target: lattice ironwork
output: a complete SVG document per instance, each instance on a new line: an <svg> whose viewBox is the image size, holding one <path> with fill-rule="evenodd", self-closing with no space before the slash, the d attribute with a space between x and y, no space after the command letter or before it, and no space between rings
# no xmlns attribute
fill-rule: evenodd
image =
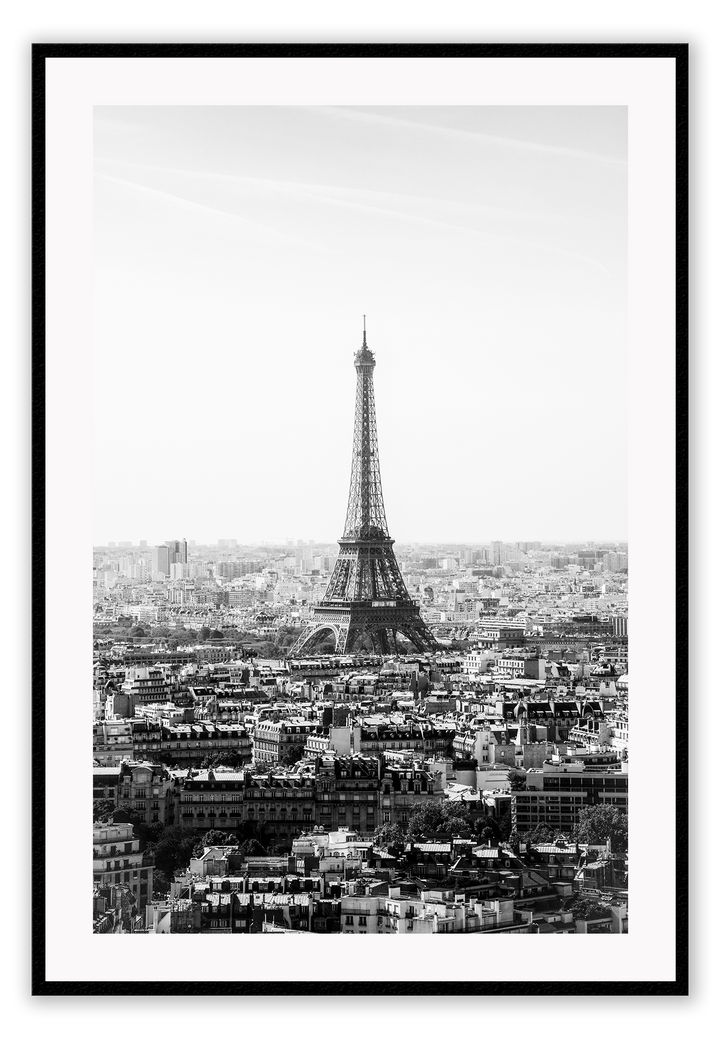
<svg viewBox="0 0 720 1056"><path fill-rule="evenodd" d="M373 381L375 358L368 346L364 327L362 348L355 353L354 361L357 375L351 480L343 537L339 540L340 548L323 601L314 610L312 620L290 651L290 655L301 655L322 637L331 632L335 638L335 653L351 653L363 639L370 643L374 651L381 653L397 652L397 635L402 634L419 651L437 650L438 644L420 616L419 606L412 601L399 569L387 527L380 472Z"/></svg>

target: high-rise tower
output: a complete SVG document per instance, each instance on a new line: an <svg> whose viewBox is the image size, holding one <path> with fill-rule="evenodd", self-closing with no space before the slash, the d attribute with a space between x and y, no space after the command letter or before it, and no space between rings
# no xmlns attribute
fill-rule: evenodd
<svg viewBox="0 0 720 1056"><path fill-rule="evenodd" d="M188 560L188 546L187 542L184 538L183 540L174 540L166 541L165 545L169 548L170 556L170 563L182 563L186 564Z"/></svg>
<svg viewBox="0 0 720 1056"><path fill-rule="evenodd" d="M402 578L393 549L394 540L389 536L384 508L380 474L373 382L375 357L367 345L364 320L362 348L355 353L354 361L357 375L352 465L347 514L339 551L324 599L314 610L312 620L290 651L290 655L301 655L330 632L335 636L335 653L355 652L364 638L376 653L397 652L397 635L402 634L419 651L435 650L439 646L420 615L419 606L412 601Z"/></svg>

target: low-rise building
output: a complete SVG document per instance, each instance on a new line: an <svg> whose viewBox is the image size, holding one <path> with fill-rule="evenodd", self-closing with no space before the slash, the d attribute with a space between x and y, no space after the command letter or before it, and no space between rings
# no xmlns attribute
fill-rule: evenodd
<svg viewBox="0 0 720 1056"><path fill-rule="evenodd" d="M207 756L231 754L239 758L240 763L249 763L252 755L252 741L244 725L240 724L201 722L170 724L148 721L133 723L133 739L136 757L151 758L161 756L163 760L178 765L203 762Z"/></svg>
<svg viewBox="0 0 720 1056"><path fill-rule="evenodd" d="M105 804L113 809L118 806L118 795L121 766L95 766L92 771L93 779L93 802L94 808Z"/></svg>
<svg viewBox="0 0 720 1056"><path fill-rule="evenodd" d="M297 762L302 756L309 736L322 733L322 728L318 723L298 718L279 722L269 721L259 722L254 729L252 737L254 762L275 766Z"/></svg>
<svg viewBox="0 0 720 1056"><path fill-rule="evenodd" d="M124 720L105 720L93 724L93 757L95 762L102 766L117 767L123 760L132 760L134 756L134 745L132 733L132 723Z"/></svg>
<svg viewBox="0 0 720 1056"><path fill-rule="evenodd" d="M243 819L243 793L245 785L245 775L243 770L209 769L191 773L181 780L181 785L178 821L180 826L200 830L235 830Z"/></svg>
<svg viewBox="0 0 720 1056"><path fill-rule="evenodd" d="M120 808L140 815L146 824L154 824L171 825L175 823L176 812L177 782L162 763L143 762L125 762L121 764L118 787L118 804Z"/></svg>
<svg viewBox="0 0 720 1056"><path fill-rule="evenodd" d="M587 806L610 805L627 814L628 788L628 775L627 764L617 768L586 766L583 761L567 763L546 762L541 769L528 769L526 776L526 788L512 792L515 828L520 835L540 825L565 833L571 833L578 819L579 810Z"/></svg>
<svg viewBox="0 0 720 1056"><path fill-rule="evenodd" d="M140 850L140 841L134 837L132 824L128 821L116 820L111 823L96 823L93 827L93 882L101 894L106 889L125 885L141 910L152 899L154 866L151 857Z"/></svg>

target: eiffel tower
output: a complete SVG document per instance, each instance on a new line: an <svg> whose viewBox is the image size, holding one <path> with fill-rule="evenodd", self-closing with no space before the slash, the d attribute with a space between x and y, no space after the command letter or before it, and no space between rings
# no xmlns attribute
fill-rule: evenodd
<svg viewBox="0 0 720 1056"><path fill-rule="evenodd" d="M432 651L440 647L420 615L419 606L412 601L399 570L386 522L380 474L373 381L375 357L367 345L364 317L363 343L354 360L357 377L352 465L348 505L343 535L339 542L340 548L324 598L314 609L312 620L289 652L290 656L301 656L330 633L335 637L335 653L345 654L357 651L361 642L369 643L375 653L397 653L397 635L402 634L419 651Z"/></svg>

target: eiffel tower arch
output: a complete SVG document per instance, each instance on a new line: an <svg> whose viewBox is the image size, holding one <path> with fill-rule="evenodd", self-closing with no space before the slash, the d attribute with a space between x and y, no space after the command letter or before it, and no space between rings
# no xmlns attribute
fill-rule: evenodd
<svg viewBox="0 0 720 1056"><path fill-rule="evenodd" d="M402 635L419 651L434 651L440 647L420 615L419 606L412 600L400 572L387 526L380 473L373 380L375 357L368 347L364 327L362 348L355 353L356 393L351 479L345 524L338 554L325 595L319 605L314 608L312 619L290 651L289 656L301 656L330 633L334 636L336 653L352 653L361 642L367 642L376 653L397 653L397 635Z"/></svg>

